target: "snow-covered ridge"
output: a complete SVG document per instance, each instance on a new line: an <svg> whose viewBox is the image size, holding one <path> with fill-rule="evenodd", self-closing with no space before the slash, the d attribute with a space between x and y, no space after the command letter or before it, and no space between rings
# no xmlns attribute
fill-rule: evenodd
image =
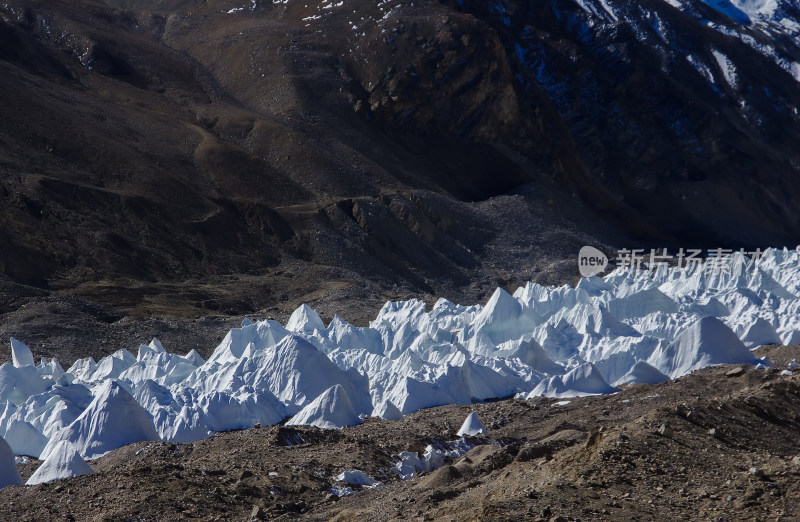
<svg viewBox="0 0 800 522"><path fill-rule="evenodd" d="M139 347L136 356L124 349L97 362L90 358L78 360L65 372L56 360L35 362L25 343L11 339L13 363L0 366L0 434L15 453L51 460L40 481L89 471L75 457L94 458L123 445L140 440L194 441L219 431L276 423L290 417L289 423L333 428L356 424L369 414L393 420L422 408L449 403L463 404L506 395L566 397L614 392L616 386L633 383L658 383L715 363L762 363L749 350L765 343L800 343L800 251L768 250L756 264L736 253L723 263L682 269L662 267L654 272L628 268L618 269L604 278L582 279L577 286L545 287L530 282L512 295L499 287L485 305L461 306L441 298L429 311L420 300L386 303L369 327L355 327L337 316L326 326L316 312L304 304L295 311L285 326L271 320L254 323L245 318L241 328L231 329L206 362L194 350L185 356L169 353L157 339ZM468 432L480 430L476 423L465 428Z"/></svg>
<svg viewBox="0 0 800 522"><path fill-rule="evenodd" d="M730 88L737 98L748 98L748 91L755 86L738 82L739 67L749 65L741 63L741 56L726 56L721 49L709 48L707 39L699 46L687 40L687 20L709 28L729 38L725 45L730 45L734 39L747 46L791 75L796 81L800 81L800 38L800 6L793 0L703 0L699 2L684 0L663 0L659 2L643 3L612 0L575 0L579 10L577 14L570 9L571 3L563 4L565 11L558 16L570 20L571 25L581 28L580 38L591 38L590 31L601 33L624 25L631 29L638 40L660 50L664 57L663 69L672 71L681 57L690 65L719 93ZM677 22L676 11L680 11L683 22ZM696 26L693 31L699 36L703 33ZM770 85L764 84L763 88L770 90ZM750 76L752 82L758 79Z"/></svg>

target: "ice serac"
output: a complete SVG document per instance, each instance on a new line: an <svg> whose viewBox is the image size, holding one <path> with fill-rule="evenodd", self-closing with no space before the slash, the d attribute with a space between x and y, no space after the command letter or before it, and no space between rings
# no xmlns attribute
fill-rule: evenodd
<svg viewBox="0 0 800 522"><path fill-rule="evenodd" d="M579 332L574 326L564 319L560 319L557 323L553 324L548 323L545 326L541 341L541 345L550 359L556 361L566 361L579 355L580 346L584 343L584 335Z"/></svg>
<svg viewBox="0 0 800 522"><path fill-rule="evenodd" d="M730 310L716 298L712 297L707 297L700 299L691 301L681 306L679 311L702 316L724 317L730 315Z"/></svg>
<svg viewBox="0 0 800 522"><path fill-rule="evenodd" d="M72 423L91 402L92 398L90 390L81 384L65 385L55 384L43 393L31 396L12 411L7 408L4 414L11 413L5 419L0 416L0 433L4 428L11 428L12 424L19 422L27 422L38 431L40 435L29 433L31 439L40 439L42 435L46 438L42 447L46 444L48 439L61 429ZM43 448L39 448L37 454L41 452Z"/></svg>
<svg viewBox="0 0 800 522"><path fill-rule="evenodd" d="M608 310L618 319L628 319L638 317L642 317L654 312L674 313L678 311L678 307L676 303L656 287L652 287L647 289L639 291L634 291L627 295L609 300L608 305Z"/></svg>
<svg viewBox="0 0 800 522"><path fill-rule="evenodd" d="M300 337L292 335L284 339L274 347L253 361L254 367L249 375L255 388L263 387L268 390L287 406L290 414L299 410L331 387L339 384L347 394L356 413L368 415L372 410L372 401L369 394L369 382L367 377L354 370L343 371L321 352L308 342Z"/></svg>
<svg viewBox="0 0 800 522"><path fill-rule="evenodd" d="M138 404L132 395L116 382L108 380L96 389L94 399L75 421L52 437L42 453L41 457L46 460L59 442L65 440L73 443L83 458L90 459L97 458L110 451L131 443L150 440L159 440L151 415Z"/></svg>
<svg viewBox="0 0 800 522"><path fill-rule="evenodd" d="M741 339L742 343L749 349L754 349L764 345L773 344L783 344L779 334L770 322L763 318L759 317L758 319L747 327Z"/></svg>
<svg viewBox="0 0 800 522"><path fill-rule="evenodd" d="M58 380L65 372L55 357L48 362L46 358L42 358L39 365L37 367L37 373L44 378L50 378L54 382Z"/></svg>
<svg viewBox="0 0 800 522"><path fill-rule="evenodd" d="M242 328L231 329L209 358L206 364L213 363L223 364L229 362L239 360L249 344L253 344L253 352L260 352L275 345L291 333L275 321L268 320L256 323L243 324Z"/></svg>
<svg viewBox="0 0 800 522"><path fill-rule="evenodd" d="M163 385L168 386L179 383L192 373L197 367L184 358L177 355L170 354L165 351L153 350L143 346L140 350L138 361L120 374L118 379L129 383L135 387L147 379L151 379ZM143 353L143 349L151 350Z"/></svg>
<svg viewBox="0 0 800 522"><path fill-rule="evenodd" d="M403 480L415 477L418 471L430 472L442 466L444 462L442 452L431 445L428 445L421 459L417 452L404 451L399 454L401 460L394 465L394 471L400 474Z"/></svg>
<svg viewBox="0 0 800 522"><path fill-rule="evenodd" d="M158 338L154 337L148 345L150 348L159 352L165 353L167 351L166 350L161 342Z"/></svg>
<svg viewBox="0 0 800 522"><path fill-rule="evenodd" d="M131 353L124 349L121 349L109 356L105 357L98 363L96 368L89 378L89 382L100 382L107 379L114 379L120 376L126 370L137 362L136 358Z"/></svg>
<svg viewBox="0 0 800 522"><path fill-rule="evenodd" d="M382 325L395 329L404 323L413 322L420 318L425 312L426 306L424 301L417 299L406 300L408 301L396 302L389 301L385 303L379 312L375 320L370 323L370 327L377 328Z"/></svg>
<svg viewBox="0 0 800 522"><path fill-rule="evenodd" d="M77 360L68 368L66 373L71 375L83 381L88 381L96 369L98 365L92 357L88 357L86 358Z"/></svg>
<svg viewBox="0 0 800 522"><path fill-rule="evenodd" d="M560 374L565 372L564 367L552 361L548 356L545 350L537 343L533 340L526 340L521 342L513 356L517 358L535 370L548 374Z"/></svg>
<svg viewBox="0 0 800 522"><path fill-rule="evenodd" d="M25 485L33 485L45 483L60 479L74 477L86 474L94 473L90 466L83 460L75 447L69 441L60 441L53 448L50 454L28 480Z"/></svg>
<svg viewBox="0 0 800 522"><path fill-rule="evenodd" d="M192 365L198 367L204 364L205 362L204 360L195 349L191 349L183 358Z"/></svg>
<svg viewBox="0 0 800 522"><path fill-rule="evenodd" d="M487 398L509 396L517 391L516 386L519 382L519 376L504 376L490 368L465 360L459 361L451 360L446 364L437 368L432 365L423 366L418 372L403 373L393 370L385 371L373 376L373 392L384 400L390 400L404 414L409 414L424 408L446 404L467 404Z"/></svg>
<svg viewBox="0 0 800 522"><path fill-rule="evenodd" d="M286 325L286 329L292 332L313 334L315 330L322 331L326 329L324 324L318 313L313 309L304 303L297 308L292 314Z"/></svg>
<svg viewBox="0 0 800 522"><path fill-rule="evenodd" d="M532 310L523 307L521 303L504 289L498 287L489 300L471 324L464 332L464 338L472 337L474 341L472 343L473 349L479 349L483 346L495 346L506 341L517 339L531 332L536 325L536 321Z"/></svg>
<svg viewBox="0 0 800 522"><path fill-rule="evenodd" d="M155 380L148 379L142 382L133 395L138 404L153 415L161 407L178 406L168 388L158 384Z"/></svg>
<svg viewBox="0 0 800 522"><path fill-rule="evenodd" d="M699 319L676 337L674 341L664 348L660 348L655 351L648 361L652 366L673 379L709 365L730 363L731 364L757 364L759 361L738 338L734 332L718 319L710 316Z"/></svg>
<svg viewBox="0 0 800 522"><path fill-rule="evenodd" d="M614 382L614 386L620 386L626 384L640 383L647 384L657 384L668 381L669 377L645 361L637 361L631 369L631 370L618 380Z"/></svg>
<svg viewBox="0 0 800 522"><path fill-rule="evenodd" d="M611 386L607 383L595 365L591 363L585 363L575 368L564 375L558 375L542 381L531 391L527 398L541 396L559 398L564 398L603 394L618 391L618 389Z"/></svg>
<svg viewBox="0 0 800 522"><path fill-rule="evenodd" d="M134 397L139 404L152 415L156 430L161 440L177 442L193 442L208 436L210 432L202 417L202 413L198 407L191 407L177 402L168 389L152 380L146 380L136 389ZM192 402L194 401L194 396L188 395Z"/></svg>
<svg viewBox="0 0 800 522"><path fill-rule="evenodd" d="M487 434L488 430L484 426L479 419L476 412L472 412L467 417L462 424L457 434L459 437L468 436L475 436L481 434Z"/></svg>
<svg viewBox="0 0 800 522"><path fill-rule="evenodd" d="M23 483L15 462L15 457L13 451L4 439L0 436L0 489L4 488L11 485L20 485Z"/></svg>
<svg viewBox="0 0 800 522"><path fill-rule="evenodd" d="M308 425L326 429L337 429L360 424L361 420L354 410L349 397L343 387L337 384L329 388L288 421L286 425Z"/></svg>
<svg viewBox="0 0 800 522"><path fill-rule="evenodd" d="M148 345L140 345L137 357L137 361L141 361L147 357L155 354L166 353L166 351L162 344L158 339L154 337Z"/></svg>
<svg viewBox="0 0 800 522"><path fill-rule="evenodd" d="M206 426L213 431L223 431L250 428L257 424L270 425L284 420L287 416L286 408L276 397L266 390L254 390L247 386L232 393L216 392L205 394L198 398L196 402L197 408Z"/></svg>
<svg viewBox="0 0 800 522"><path fill-rule="evenodd" d="M346 350L350 349L361 350L377 354L383 354L384 350L383 340L379 331L372 328L364 328L356 327L346 322L340 317L336 315L329 326L327 332L328 338L324 341L327 346L326 351L330 351L336 348Z"/></svg>
<svg viewBox="0 0 800 522"><path fill-rule="evenodd" d="M35 365L33 354L27 345L12 337L10 341L12 353L12 358L13 366L17 367L31 365L31 366Z"/></svg>
<svg viewBox="0 0 800 522"><path fill-rule="evenodd" d="M792 330L788 335L785 341L785 345L787 346L800 345L800 330Z"/></svg>
<svg viewBox="0 0 800 522"><path fill-rule="evenodd" d="M333 478L337 481L353 485L375 486L380 484L377 480L360 470L345 470L345 471Z"/></svg>
<svg viewBox="0 0 800 522"><path fill-rule="evenodd" d="M688 268L660 266L655 272L622 266L606 276L583 279L576 287L545 287L531 282L511 295L499 288L485 305L461 306L441 298L428 313L421 300L386 303L369 328L354 327L337 316L326 329L315 311L304 305L295 310L286 328L274 321L242 321L242 327L231 330L206 363L194 351L182 357L167 352L157 339L140 346L136 359L124 349L96 363L91 359L78 360L65 374L56 362L0 366L0 403L7 401L0 415L0 434L8 434L14 445L32 445L21 452L35 454L44 436L48 439L42 458L61 440L73 441L83 456L94 456L122 444L149 437L189 443L212 432L275 423L294 415L293 421L329 426L353 424L368 414L392 420L426 407L448 404L468 404L507 395L566 397L614 392L610 384L657 383L715 363L758 363L748 348L771 342L800 342L800 250L767 250L758 266L740 272L735 265L745 260L739 253L731 257L729 266L713 270L694 263ZM134 394L137 404L126 406L125 394ZM21 347L16 358L18 364L25 359Z"/></svg>
<svg viewBox="0 0 800 522"><path fill-rule="evenodd" d="M403 415L397 407L389 400L384 400L374 407L371 417L377 417L386 420L390 420L394 421L403 419Z"/></svg>
<svg viewBox="0 0 800 522"><path fill-rule="evenodd" d="M20 404L26 401L32 395L42 393L46 390L47 386L38 373L35 366L28 365L17 367L5 362L0 368L0 404L6 401L16 404Z"/></svg>
<svg viewBox="0 0 800 522"><path fill-rule="evenodd" d="M33 426L29 422L18 420L11 422L7 428L4 437L6 441L16 455L24 455L36 458L39 458L48 441L48 439Z"/></svg>

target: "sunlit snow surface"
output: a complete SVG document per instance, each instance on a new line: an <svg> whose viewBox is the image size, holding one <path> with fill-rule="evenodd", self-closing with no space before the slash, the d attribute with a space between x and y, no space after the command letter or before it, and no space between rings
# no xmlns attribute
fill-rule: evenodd
<svg viewBox="0 0 800 522"><path fill-rule="evenodd" d="M139 348L136 356L123 349L99 361L83 358L65 372L55 360L31 366L32 356L23 342L11 340L14 364L0 366L0 432L14 452L52 460L53 475L87 472L74 457L95 458L122 445L142 440L195 441L213 432L282 422L334 428L357 424L368 414L396 419L422 408L450 403L465 404L493 397L571 397L613 392L619 384L663 382L715 363L759 363L750 350L764 343L800 342L800 252L769 249L755 266L737 253L715 271L701 265L686 269L660 267L656 272L620 268L604 278L582 279L577 286L546 287L530 283L511 294L498 288L485 305L461 306L441 298L428 312L423 301L387 302L369 327L354 327L337 316L327 327L316 312L305 304L296 310L285 326L274 321L252 322L245 319L241 328L231 329L206 362L194 351L184 357L169 353L157 339ZM408 474L427 466L408 457L402 471Z"/></svg>

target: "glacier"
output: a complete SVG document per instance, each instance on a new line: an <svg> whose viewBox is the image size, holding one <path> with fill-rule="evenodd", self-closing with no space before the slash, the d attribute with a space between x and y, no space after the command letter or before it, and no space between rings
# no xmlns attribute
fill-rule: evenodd
<svg viewBox="0 0 800 522"><path fill-rule="evenodd" d="M183 356L168 352L158 339L139 346L135 356L124 348L96 362L91 358L77 360L66 372L55 359L34 364L33 352L21 341L11 338L12 362L0 365L0 455L18 453L49 461L51 469L42 479L88 472L81 459L93 459L131 442L154 440L191 443L216 432L284 422L334 428L356 425L369 415L394 421L421 409L444 404L470 404L492 398L574 397L615 392L621 386L660 383L713 364L770 364L750 351L763 344L800 341L800 250L768 249L756 262L737 252L713 267L695 263L688 267L618 268L604 277L582 278L576 286L544 286L530 282L512 294L499 287L484 305L463 306L441 298L430 309L419 299L386 303L368 327L353 326L337 315L327 327L314 309L302 304L284 325L272 320L254 322L245 318L240 328L231 329L206 361L194 350ZM17 483L17 477L4 471L5 483ZM473 433L479 422L469 422L465 434Z"/></svg>

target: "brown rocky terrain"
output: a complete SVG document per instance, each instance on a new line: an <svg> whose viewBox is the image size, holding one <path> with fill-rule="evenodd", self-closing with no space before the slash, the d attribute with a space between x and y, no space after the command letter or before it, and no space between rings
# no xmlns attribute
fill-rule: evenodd
<svg viewBox="0 0 800 522"><path fill-rule="evenodd" d="M323 9L319 3L216 0L6 0L0 4L0 343L17 336L39 356L58 357L66 367L74 358L103 355L159 337L171 352L209 354L226 330L246 316L285 320L296 306L306 301L329 321L336 313L361 326L389 299L446 297L464 304L483 302L498 285L512 290L521 282L567 283L577 278L574 259L580 247L760 247L798 243L799 93L797 82L780 64L800 63L797 38L774 38L754 26L738 25L696 1L697 17L656 0L633 3L608 0L625 18L598 21L573 2L347 0L345 9ZM379 519L798 519L798 376L717 366L659 386L632 386L615 395L558 401L505 399L480 405L432 407L393 423L374 420L338 432L276 426L224 433L193 444L138 443L91 462L96 474L33 487L0 490L0 520L243 520L251 518ZM433 473L403 482L391 470L399 452L446 445L473 409L491 430L470 452ZM336 473L360 468L386 485L338 499L330 493ZM800 355L797 347L763 347L779 369ZM715 62L715 50L732 60L738 84L722 82L732 73ZM782 62L769 59L759 48L773 46ZM19 466L27 478L39 463L34 461Z"/></svg>
<svg viewBox="0 0 800 522"><path fill-rule="evenodd" d="M0 236L3 312L16 309L22 301L56 292L109 306L138 318L151 314L178 317L251 313L295 303L369 300L369 311L388 297L411 293L476 298L509 278L519 283L569 256L593 237L569 215L572 209L550 210L571 200L570 190L558 190L550 180L522 174L490 146L443 137L441 149L424 151L420 147L439 141L429 136L391 137L352 107L357 80L346 75L349 64L336 58L346 41L320 36L303 26L300 14L269 7L238 15L222 13L228 3L107 3L88 0L80 2L10 2L0 10L0 95L3 117L0 126ZM356 305L350 321L363 321L366 313Z"/></svg>
<svg viewBox="0 0 800 522"><path fill-rule="evenodd" d="M796 410L800 394L800 375L782 376L778 372L800 356L800 347L771 346L758 349L775 363L767 370L727 365L707 368L665 384L628 386L617 394L564 400L541 398L530 400L505 399L471 406L443 406L419 411L396 422L368 419L364 424L340 430L273 426L222 433L190 445L146 441L125 447L90 462L95 474L30 487L14 486L0 490L0 504L5 517L16 520L233 520L264 519L363 520L411 519L454 520L631 520L680 519L684 520L795 519L800 516L800 419ZM401 451L423 451L428 444L445 449L470 411L475 411L489 430L488 436L467 439L472 448L463 456L450 458L440 469L403 482L391 469ZM354 486L356 493L340 498L330 493L336 474L356 468L385 483L371 490ZM30 476L38 464L34 461L19 465L24 478Z"/></svg>

